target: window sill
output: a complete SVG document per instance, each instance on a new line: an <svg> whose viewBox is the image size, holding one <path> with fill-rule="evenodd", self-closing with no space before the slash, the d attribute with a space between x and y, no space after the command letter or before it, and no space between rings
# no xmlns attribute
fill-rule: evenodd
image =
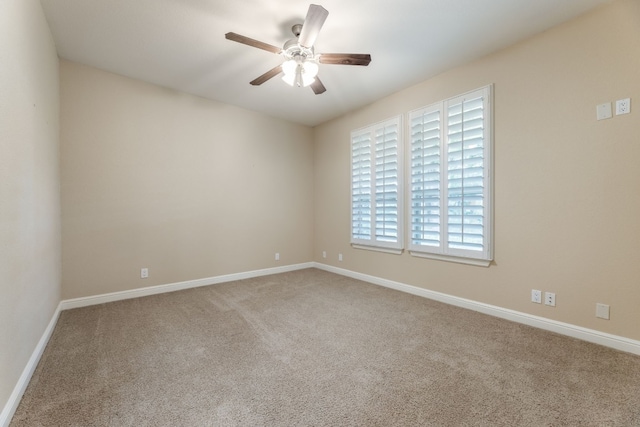
<svg viewBox="0 0 640 427"><path fill-rule="evenodd" d="M351 246L355 249L369 250L374 251L399 255L403 253L403 249L387 248L384 247L370 246L360 244L356 244L352 243Z"/></svg>
<svg viewBox="0 0 640 427"><path fill-rule="evenodd" d="M493 260L478 259L458 257L454 256L428 253L415 251L408 251L412 256L430 259L463 264L485 267L489 267Z"/></svg>

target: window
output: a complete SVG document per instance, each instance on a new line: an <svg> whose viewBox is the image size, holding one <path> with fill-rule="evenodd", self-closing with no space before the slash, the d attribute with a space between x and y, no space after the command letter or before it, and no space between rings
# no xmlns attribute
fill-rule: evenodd
<svg viewBox="0 0 640 427"><path fill-rule="evenodd" d="M492 143L491 126L491 85L481 89L409 113L410 141L410 202L410 235L409 250L414 255L488 266L492 258L492 226L491 147Z"/></svg>
<svg viewBox="0 0 640 427"><path fill-rule="evenodd" d="M402 159L401 119L399 116L392 119L352 132L351 137L351 221L351 242L354 247L381 250L400 254L402 250L402 171L401 167Z"/></svg>

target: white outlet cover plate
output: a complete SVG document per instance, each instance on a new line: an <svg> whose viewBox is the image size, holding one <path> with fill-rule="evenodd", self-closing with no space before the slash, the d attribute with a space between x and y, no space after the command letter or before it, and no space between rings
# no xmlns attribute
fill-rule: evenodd
<svg viewBox="0 0 640 427"><path fill-rule="evenodd" d="M607 119L612 117L612 107L610 102L606 103L605 103L598 105L597 106L597 120L602 120Z"/></svg>
<svg viewBox="0 0 640 427"><path fill-rule="evenodd" d="M531 295L531 300L532 302L540 304L542 299L542 292L539 290L532 290Z"/></svg>
<svg viewBox="0 0 640 427"><path fill-rule="evenodd" d="M545 305L551 306L555 306L555 293L549 292L545 292Z"/></svg>
<svg viewBox="0 0 640 427"><path fill-rule="evenodd" d="M610 319L610 309L609 305L605 304L597 303L596 306L596 317L608 320Z"/></svg>
<svg viewBox="0 0 640 427"><path fill-rule="evenodd" d="M625 98L627 99L623 99L616 101L616 115L626 114L630 113L630 107L631 99L629 98Z"/></svg>

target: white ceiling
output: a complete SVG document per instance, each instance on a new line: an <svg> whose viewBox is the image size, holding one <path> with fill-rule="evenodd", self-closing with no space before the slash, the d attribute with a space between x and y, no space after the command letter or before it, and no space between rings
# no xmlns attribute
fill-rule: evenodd
<svg viewBox="0 0 640 427"><path fill-rule="evenodd" d="M372 61L368 67L321 64L319 76L328 90L323 94L315 96L310 88L292 88L276 77L260 86L250 86L250 81L282 62L281 56L224 39L224 33L235 32L279 47L292 36L291 25L304 22L309 2L293 0L41 0L60 57L119 74L311 126L319 124L447 70L543 31L610 0L394 0L318 0L330 13L315 44L316 53L371 53Z"/></svg>

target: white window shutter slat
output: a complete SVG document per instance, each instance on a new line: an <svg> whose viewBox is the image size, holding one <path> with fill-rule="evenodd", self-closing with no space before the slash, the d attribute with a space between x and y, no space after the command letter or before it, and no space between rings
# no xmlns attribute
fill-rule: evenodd
<svg viewBox="0 0 640 427"><path fill-rule="evenodd" d="M441 115L439 107L431 107L410 113L409 120L411 125L410 158L411 177L410 228L410 248L422 248L426 246L439 248L441 239L441 215L440 211L441 197L441 171L440 167L441 153Z"/></svg>

